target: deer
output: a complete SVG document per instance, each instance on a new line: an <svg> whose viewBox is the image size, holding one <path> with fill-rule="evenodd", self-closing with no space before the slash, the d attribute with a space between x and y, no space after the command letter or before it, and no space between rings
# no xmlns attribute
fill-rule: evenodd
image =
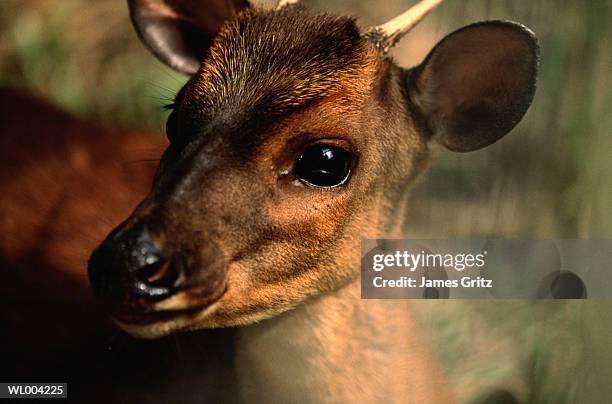
<svg viewBox="0 0 612 404"><path fill-rule="evenodd" d="M0 286L3 302L0 306L0 339L4 341L0 350L7 363L0 371L2 380L51 380L47 370L59 362L74 363L69 358L76 358L88 350L93 340L99 341L103 351L111 329L104 313L96 307L96 303L90 292L86 272L87 261L91 252L112 227L121 221L146 194L155 170L155 160L167 146L167 141L162 137L143 131L112 129L76 118L41 99L13 89L0 89L0 183L3 191L0 197L0 273L4 280Z"/></svg>
<svg viewBox="0 0 612 404"><path fill-rule="evenodd" d="M98 244L87 261L87 276L94 298L116 325L130 335L145 341L177 336L191 339L200 351L192 373L181 386L181 400L200 402L366 402L449 403L457 401L434 354L421 334L408 300L362 300L359 294L360 240L403 238L411 186L443 148L456 152L470 152L489 146L509 133L524 116L534 97L539 57L536 35L526 26L511 21L485 21L466 26L442 38L417 67L402 68L389 55L389 50L442 0L424 0L383 25L361 29L354 18L317 12L294 1L282 0L273 8L254 6L244 0L128 0L130 18L140 39L157 59L190 77L173 101L166 126L168 143L138 137L152 148L165 147L155 173L143 172L116 181L136 184L128 200L108 206L125 218ZM149 401L163 401L177 392L163 387L166 380L152 382L160 393L147 396ZM124 134L113 141L126 143L136 134ZM133 212L125 214L128 204L141 197ZM141 187L151 181L148 193ZM171 363L180 370L181 361Z"/></svg>

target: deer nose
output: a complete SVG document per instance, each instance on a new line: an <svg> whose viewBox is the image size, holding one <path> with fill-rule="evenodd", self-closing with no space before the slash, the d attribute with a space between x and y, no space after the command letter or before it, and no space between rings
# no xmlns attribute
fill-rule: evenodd
<svg viewBox="0 0 612 404"><path fill-rule="evenodd" d="M88 273L91 286L95 295L99 298L110 303L134 306L144 306L167 298L176 293L180 288L183 276L183 266L180 259L167 257L157 243L153 240L143 224L138 223L127 230L112 233L93 253L88 263Z"/></svg>

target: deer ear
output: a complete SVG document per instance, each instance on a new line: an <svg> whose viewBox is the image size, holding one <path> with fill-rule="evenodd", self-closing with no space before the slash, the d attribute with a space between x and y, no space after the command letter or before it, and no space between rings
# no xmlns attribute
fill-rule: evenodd
<svg viewBox="0 0 612 404"><path fill-rule="evenodd" d="M467 26L447 36L435 46L421 65L408 72L408 95L426 132L436 141L453 151L463 152L475 150L488 146L507 134L520 120L527 110L534 96L539 54L539 49L533 32L518 23L502 21L487 21Z"/></svg>
<svg viewBox="0 0 612 404"><path fill-rule="evenodd" d="M128 0L129 9L132 22L140 38L150 51L164 63L176 70L191 75L196 73L205 54L211 43L224 21L236 13L248 7L249 3L245 0Z"/></svg>

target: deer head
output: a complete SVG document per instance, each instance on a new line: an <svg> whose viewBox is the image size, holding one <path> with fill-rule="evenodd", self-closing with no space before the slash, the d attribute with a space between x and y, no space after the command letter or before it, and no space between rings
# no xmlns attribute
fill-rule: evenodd
<svg viewBox="0 0 612 404"><path fill-rule="evenodd" d="M163 63L192 77L177 95L166 127L170 144L162 158L150 193L127 220L114 230L90 257L89 276L95 294L106 303L121 326L138 337L156 337L176 330L243 325L282 313L310 297L334 290L358 277L360 239L399 236L408 186L427 164L438 145L460 153L479 149L495 142L511 130L524 115L534 95L539 50L533 32L518 23L500 21L483 22L464 27L442 39L419 66L405 70L385 54L398 39L439 1L426 1L389 23L362 32L353 19L314 12L287 0L274 9L251 7L245 0L129 0L131 18L142 41Z"/></svg>

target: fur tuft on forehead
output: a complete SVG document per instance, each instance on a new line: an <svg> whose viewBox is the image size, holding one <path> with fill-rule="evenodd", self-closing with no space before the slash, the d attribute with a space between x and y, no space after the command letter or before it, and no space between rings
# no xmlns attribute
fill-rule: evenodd
<svg viewBox="0 0 612 404"><path fill-rule="evenodd" d="M359 81L360 72L371 60L367 44L362 38L354 19L313 12L299 6L288 6L277 10L249 9L227 21L214 41L199 71L192 80L191 100L195 102L195 107L213 112L221 110L246 111L256 111L268 114L280 113L297 108L331 93L347 83Z"/></svg>

